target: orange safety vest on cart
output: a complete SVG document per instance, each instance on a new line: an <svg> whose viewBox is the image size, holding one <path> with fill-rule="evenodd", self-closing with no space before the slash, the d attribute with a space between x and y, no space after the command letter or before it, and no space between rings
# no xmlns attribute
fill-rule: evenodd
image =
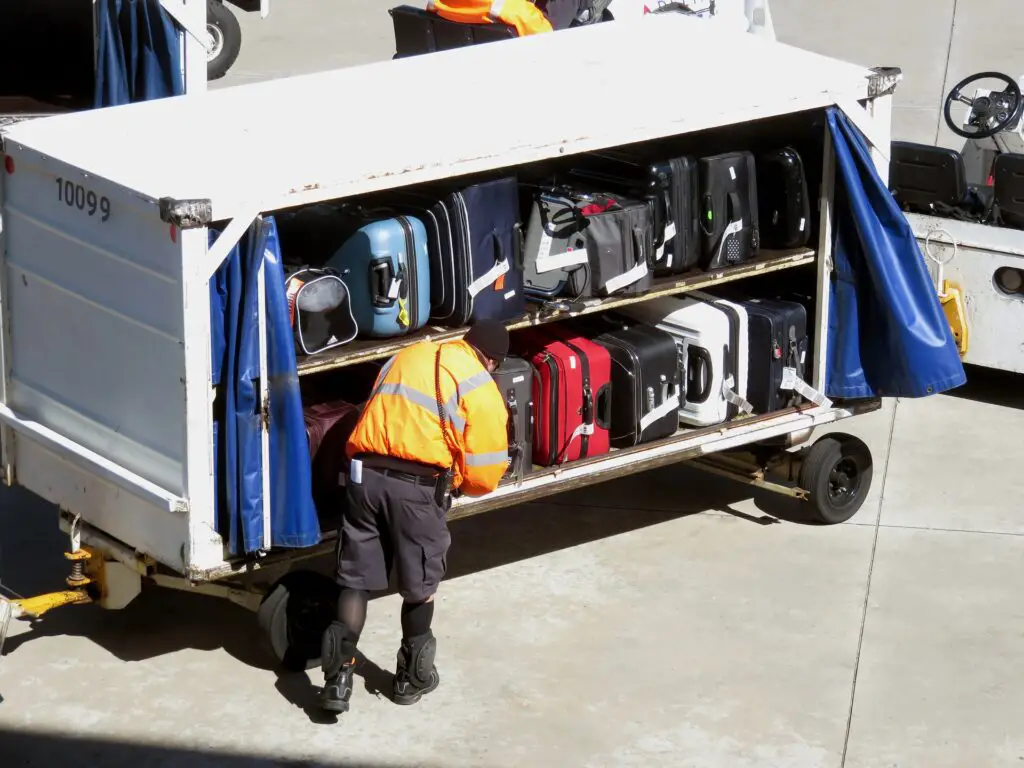
<svg viewBox="0 0 1024 768"><path fill-rule="evenodd" d="M360 453L371 453L453 469L452 487L472 496L487 494L496 488L508 466L507 409L497 386L472 347L462 340L439 344L431 341L422 341L397 353L382 368L359 421L345 448L350 458ZM447 421L447 440L442 436L435 393L435 360L440 346L440 395Z"/></svg>
<svg viewBox="0 0 1024 768"><path fill-rule="evenodd" d="M528 0L428 0L425 9L451 21L466 23L489 23L502 22L515 28L520 36L554 31L545 14Z"/></svg>

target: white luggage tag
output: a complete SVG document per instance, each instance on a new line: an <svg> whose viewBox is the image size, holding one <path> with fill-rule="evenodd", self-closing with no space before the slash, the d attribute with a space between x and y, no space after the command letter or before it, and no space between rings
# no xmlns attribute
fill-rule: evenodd
<svg viewBox="0 0 1024 768"><path fill-rule="evenodd" d="M671 222L664 227L663 244L656 249L655 261L661 261L665 256L666 246L670 240L674 238L676 234L676 227L674 222ZM672 253L668 254L665 267L672 267Z"/></svg>
<svg viewBox="0 0 1024 768"><path fill-rule="evenodd" d="M551 250L553 243L553 238L545 232L542 233L535 264L537 273L541 274L562 268L586 264L589 259L585 248L576 249L568 248L564 253L552 255Z"/></svg>
<svg viewBox="0 0 1024 768"><path fill-rule="evenodd" d="M648 267L646 261L642 261L628 271L616 277L610 279L605 283L603 287L607 294L611 294L640 280L648 274Z"/></svg>
<svg viewBox="0 0 1024 768"><path fill-rule="evenodd" d="M489 286L493 284L501 277L510 271L510 265L507 258L495 265L483 275L472 282L468 287L469 296L475 298L482 291Z"/></svg>
<svg viewBox="0 0 1024 768"><path fill-rule="evenodd" d="M647 414L641 418L639 425L640 431L643 432L656 422L671 412L679 410L680 404L678 395L673 394L662 403L653 409Z"/></svg>
<svg viewBox="0 0 1024 768"><path fill-rule="evenodd" d="M797 374L795 368L789 367L783 368L783 377L780 389L794 391L806 399L819 406L828 408L832 407L832 401L823 394L819 392L804 381Z"/></svg>
<svg viewBox="0 0 1024 768"><path fill-rule="evenodd" d="M387 294L387 298L394 299L399 296L402 280L396 277L392 279Z"/></svg>
<svg viewBox="0 0 1024 768"><path fill-rule="evenodd" d="M362 462L358 459L351 459L350 464L349 477L352 483L357 485L362 483Z"/></svg>
<svg viewBox="0 0 1024 768"><path fill-rule="evenodd" d="M722 393L726 401L735 406L743 413L748 414L752 414L754 409L751 403L736 393L734 388L735 382L734 378L731 374L723 382L722 389Z"/></svg>

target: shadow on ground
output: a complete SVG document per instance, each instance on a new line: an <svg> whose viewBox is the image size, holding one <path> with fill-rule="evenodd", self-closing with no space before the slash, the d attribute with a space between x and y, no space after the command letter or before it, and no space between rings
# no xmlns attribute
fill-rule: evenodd
<svg viewBox="0 0 1024 768"><path fill-rule="evenodd" d="M965 366L968 379L966 384L947 393L949 396L1006 407L1024 410L1024 389L1020 386L1022 378L1019 374L976 366Z"/></svg>
<svg viewBox="0 0 1024 768"><path fill-rule="evenodd" d="M452 544L447 579L452 579L703 512L726 513L763 525L786 521L803 522L799 503L768 492L752 494L765 516L752 516L730 509L730 505L751 497L753 489L680 464L567 493L542 503L531 503L452 522ZM59 608L33 624L32 629L8 637L3 656L16 658L19 647L40 637L66 635L86 637L123 661L140 661L185 649L210 650L221 648L245 664L268 670L275 666L258 633L253 614L222 599L164 589L148 589L122 611L106 611L92 606ZM0 489L0 576L5 586L24 596L61 588L68 568L62 554L67 540L57 527L57 509L21 489ZM278 688L286 698L307 711L313 693L303 675L279 675ZM363 670L368 689L390 691L390 674L368 661ZM301 564L329 574L333 564L332 557Z"/></svg>
<svg viewBox="0 0 1024 768"><path fill-rule="evenodd" d="M29 766L61 766L65 768L180 768L184 766L191 768L434 768L430 763L415 763L351 761L326 762L319 760L275 758L249 754L232 754L194 750L176 747L111 741L42 732L0 729L0 754L4 768L23 768Z"/></svg>

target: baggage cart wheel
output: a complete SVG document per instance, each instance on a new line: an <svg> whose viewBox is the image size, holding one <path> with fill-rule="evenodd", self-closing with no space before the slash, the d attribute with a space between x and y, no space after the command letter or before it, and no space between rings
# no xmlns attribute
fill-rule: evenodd
<svg viewBox="0 0 1024 768"><path fill-rule="evenodd" d="M870 489L873 463L869 447L858 438L849 434L833 433L818 440L810 447L801 464L798 483L808 494L808 502L812 507L815 521L825 524L837 524L849 520L861 507Z"/></svg>
<svg viewBox="0 0 1024 768"><path fill-rule="evenodd" d="M257 618L264 640L280 664L289 671L301 671L320 666L322 636L336 616L337 604L340 591L333 579L315 572L301 570L290 572L280 579L267 594L257 612Z"/></svg>
<svg viewBox="0 0 1024 768"><path fill-rule="evenodd" d="M211 81L224 77L235 62L240 52L242 40L242 31L238 20L221 0L207 0L207 32L209 47L207 58L207 79Z"/></svg>

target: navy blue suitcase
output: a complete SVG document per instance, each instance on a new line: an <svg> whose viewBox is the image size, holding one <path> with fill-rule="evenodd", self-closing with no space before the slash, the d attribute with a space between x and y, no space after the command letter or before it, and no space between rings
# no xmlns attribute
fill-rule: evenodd
<svg viewBox="0 0 1024 768"><path fill-rule="evenodd" d="M504 177L459 187L432 186L415 191L397 190L387 192L387 204L399 210L408 210L423 221L427 231L431 281L431 318L439 324L458 327L483 319L503 321L518 318L526 311L523 280L522 235L519 214L518 184L516 177Z"/></svg>
<svg viewBox="0 0 1024 768"><path fill-rule="evenodd" d="M415 216L399 215L366 222L345 240L325 265L341 274L349 290L352 312L361 335L376 338L401 336L425 326L430 316L430 275L426 229L422 221Z"/></svg>

